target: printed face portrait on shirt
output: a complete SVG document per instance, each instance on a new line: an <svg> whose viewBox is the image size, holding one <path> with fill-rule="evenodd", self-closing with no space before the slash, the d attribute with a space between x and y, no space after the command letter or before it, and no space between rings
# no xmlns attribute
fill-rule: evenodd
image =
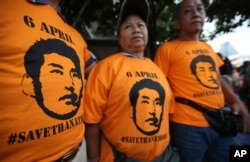
<svg viewBox="0 0 250 162"><path fill-rule="evenodd" d="M191 68L192 73L196 78L199 83L205 87L212 89L218 89L219 87L218 74L216 70L216 66L214 60L209 56L204 55L200 55L198 56L192 60L190 68Z"/></svg>
<svg viewBox="0 0 250 162"><path fill-rule="evenodd" d="M27 52L25 58L25 66L27 74L25 76L23 80L28 79L32 79L33 86L34 88L34 92L28 93L24 90L24 93L29 95L35 98L38 104L47 115L54 118L64 120L68 119L74 116L77 112L79 108L82 96L83 83L82 76L80 68L80 62L78 57L74 50L63 42L55 39L51 39L47 40L41 40L35 43Z"/></svg>
<svg viewBox="0 0 250 162"><path fill-rule="evenodd" d="M165 96L165 92L161 85L158 83L152 80L148 79L144 79L134 84L130 92L130 100L132 107L132 116L135 125L139 131L146 135L152 135L158 132L160 128L162 122L163 114L164 108L163 110Z"/></svg>

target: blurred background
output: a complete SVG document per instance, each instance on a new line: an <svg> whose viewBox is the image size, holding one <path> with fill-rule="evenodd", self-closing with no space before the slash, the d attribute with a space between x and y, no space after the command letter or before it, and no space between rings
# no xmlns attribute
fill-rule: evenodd
<svg viewBox="0 0 250 162"><path fill-rule="evenodd" d="M206 41L214 48L215 52L220 52L223 56L228 57L233 62L234 66L241 66L242 62L249 59L250 55L249 49L250 43L250 1L246 0L241 0L237 1L233 0L203 0L206 7L207 15L206 23L203 31L201 35L202 40ZM92 51L97 57L99 60L118 50L116 38L116 23L118 14L123 0L63 0L61 4L62 12L68 23L78 30L83 35ZM156 48L163 42L173 39L176 35L172 22L172 15L175 4L181 0L148 0L150 4L151 10L149 24L149 33L150 39L146 53L146 56L153 58Z"/></svg>

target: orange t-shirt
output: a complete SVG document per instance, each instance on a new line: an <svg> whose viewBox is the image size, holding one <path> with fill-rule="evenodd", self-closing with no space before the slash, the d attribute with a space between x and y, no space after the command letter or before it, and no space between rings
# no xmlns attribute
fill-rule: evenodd
<svg viewBox="0 0 250 162"><path fill-rule="evenodd" d="M213 108L220 108L224 106L224 98L221 87L218 72L218 67L222 65L223 63L218 56L207 43L198 41L186 41L174 40L163 44L159 47L156 53L154 60L156 64L160 67L168 80L174 94L174 96L183 97L191 100L201 105ZM176 103L175 105L174 114L170 116L170 120L179 123L190 125L206 127L208 124L202 113L184 104Z"/></svg>
<svg viewBox="0 0 250 162"><path fill-rule="evenodd" d="M85 129L82 118L83 110L82 103L84 83L84 69L85 63L91 60L91 56L81 35L60 17L55 9L45 4L38 4L32 3L26 0L8 0L6 1L0 1L0 58L0 85L1 89L0 102L0 161L47 161L55 161L76 146L82 141Z"/></svg>
<svg viewBox="0 0 250 162"><path fill-rule="evenodd" d="M169 119L168 114L172 111L174 103L172 93L163 73L150 59L146 58L144 60L133 58L126 56L122 53L117 53L106 58L98 63L92 70L87 81L84 100L85 105L84 116L84 122L93 124L100 123L100 128L106 137L120 152L125 153L128 157L147 162L159 157L169 143ZM101 145L101 150L100 161L108 162L113 160L113 154L110 146L102 136Z"/></svg>

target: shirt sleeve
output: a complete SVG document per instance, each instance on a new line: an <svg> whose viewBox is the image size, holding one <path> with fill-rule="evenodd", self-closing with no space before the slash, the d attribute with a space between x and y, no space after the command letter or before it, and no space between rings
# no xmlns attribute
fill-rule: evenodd
<svg viewBox="0 0 250 162"><path fill-rule="evenodd" d="M154 62L158 65L164 74L167 79L168 74L169 64L169 60L167 56L168 55L167 50L165 47L164 43L163 45L160 46L157 50L154 58Z"/></svg>

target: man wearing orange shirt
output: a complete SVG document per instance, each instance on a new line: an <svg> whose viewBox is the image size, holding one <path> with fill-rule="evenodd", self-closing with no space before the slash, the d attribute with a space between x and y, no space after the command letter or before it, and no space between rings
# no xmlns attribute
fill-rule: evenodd
<svg viewBox="0 0 250 162"><path fill-rule="evenodd" d="M87 47L86 43L81 34L68 24L66 22L58 10L60 0L10 0L6 1L0 1L0 22L1 26L0 31L0 85L1 89L0 106L0 119L1 123L0 132L0 161L60 161L87 162L85 139L84 141L85 126L83 123L83 103L82 99L84 86L84 80L88 74L91 68L95 65L95 61Z"/></svg>
<svg viewBox="0 0 250 162"><path fill-rule="evenodd" d="M162 44L158 49L155 56L155 63L161 68L164 73L166 78L169 82L175 97L184 98L186 104L176 102L174 110L174 114L170 114L170 125L171 143L179 150L182 161L187 162L201 162L205 159L209 162L229 162L229 147L233 142L233 136L224 136L219 134L214 130L212 129L202 113L191 106L194 106L186 101L189 100L201 106L217 109L223 108L225 104L225 100L231 104L233 113L242 115L243 123L243 131L247 131L250 130L250 117L242 101L237 97L229 86L223 80L219 73L219 68L217 68L223 64L223 62L208 44L198 39L205 20L206 13L202 0L183 0L178 4L177 4L173 22L175 27L178 31L178 35L177 39Z"/></svg>

